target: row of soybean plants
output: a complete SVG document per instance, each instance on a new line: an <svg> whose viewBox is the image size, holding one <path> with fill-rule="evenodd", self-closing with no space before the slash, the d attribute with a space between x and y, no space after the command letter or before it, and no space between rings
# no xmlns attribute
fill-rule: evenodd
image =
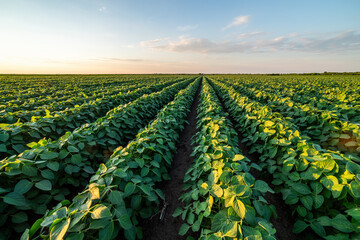
<svg viewBox="0 0 360 240"><path fill-rule="evenodd" d="M98 87L110 85L118 85L127 82L146 78L147 79L156 77L157 76L143 75L79 75L0 75L0 91L4 94L0 96L0 101L6 100L17 99L21 100L22 99L32 98L32 95L36 95L40 97L44 97L39 93L43 91L50 93L55 93L61 89L74 90L83 89L89 87Z"/></svg>
<svg viewBox="0 0 360 240"><path fill-rule="evenodd" d="M155 187L155 183L169 179L168 169L171 165L172 156L176 149L175 145L179 139L179 132L183 130L189 110L200 82L198 78L186 88L178 93L173 101L166 105L158 114L156 119L139 133L125 148L115 151L108 161L100 166L96 173L92 177L85 189L69 202L65 201L59 204L42 218L36 221L31 228L26 230L21 239L37 239L42 238L49 239L99 239L103 240L119 238L133 239L142 238L142 233L140 223L142 219L151 217L156 210L157 206L164 197L163 193Z"/></svg>
<svg viewBox="0 0 360 240"><path fill-rule="evenodd" d="M346 121L359 124L360 118L359 116L360 112L360 102L357 97L360 89L359 83L356 87L356 76L350 84L353 91L349 91L349 86L342 87L343 79L338 79L338 82L334 82L326 83L314 80L308 82L312 83L312 86L304 89L292 89L291 86L285 87L281 87L272 83L260 86L256 86L256 89L260 90L262 92L266 92L270 94L278 94L284 97L288 97L295 102L304 104L314 107L319 110L330 111L335 114L340 118ZM325 86L323 90L319 90L321 83ZM333 96L332 98L328 99L324 97L328 95ZM336 88L337 83L341 86ZM320 95L317 91L322 92ZM288 79L284 79L285 83ZM357 76L357 81L360 79ZM254 91L255 86L252 86Z"/></svg>
<svg viewBox="0 0 360 240"><path fill-rule="evenodd" d="M31 110L36 106L40 106L42 100L46 100L50 96L54 99L58 100L67 95L81 91L88 92L92 90L104 88L104 86L117 86L129 82L127 78L113 79L111 82L107 81L100 77L95 79L82 76L76 76L76 78L67 76L55 76L49 79L45 76L29 75L23 78L18 76L9 76L8 79L0 79L0 90L1 94L0 101L0 109L6 108L8 110L21 106L25 109ZM34 100L39 100L39 104Z"/></svg>
<svg viewBox="0 0 360 240"><path fill-rule="evenodd" d="M292 101L289 97L284 97L280 91L276 91L269 92L264 88L259 90L247 88L240 85L231 84L236 90L249 97L263 104L267 104L274 112L279 112L290 121L299 128L303 135L306 135L310 137L312 141L321 145L325 148L330 149L335 151L339 150L343 152L355 155L350 157L355 158L360 152L360 129L358 125L341 119L341 115L332 111L326 110L321 110L309 104L303 104Z"/></svg>
<svg viewBox="0 0 360 240"><path fill-rule="evenodd" d="M267 106L243 96L229 85L212 80L211 82L218 93L223 99L225 104L233 118L237 121L239 130L243 136L245 141L250 148L250 152L256 152L260 154L260 166L266 169L273 177L273 184L277 186L274 191L281 193L285 203L291 207L293 215L297 219L293 231L299 233L310 227L318 236L327 239L357 239L360 235L360 210L359 206L360 194L360 166L356 159L352 159L342 154L324 149L320 146L309 141L307 137L302 135L296 126L287 120L279 113L274 112Z"/></svg>
<svg viewBox="0 0 360 240"><path fill-rule="evenodd" d="M358 96L360 88L359 80L359 76L315 76L308 76L302 77L290 75L291 76L282 76L276 79L265 77L260 77L256 79L248 78L233 78L232 81L239 82L241 86L246 81L246 87L260 90L275 94L280 94L285 97L290 97L295 102L306 104L309 104L321 110L329 110L333 111L346 120L355 123L359 123L360 119L360 102Z"/></svg>
<svg viewBox="0 0 360 240"><path fill-rule="evenodd" d="M17 121L19 119L23 122L30 119L32 114L33 116L44 115L45 109L51 111L58 111L63 110L68 107L74 107L75 105L82 104L103 96L112 95L118 93L135 89L141 87L146 83L151 84L151 83L165 78L153 78L138 80L139 76L138 76L132 80L116 82L114 78L114 82L118 84L110 83L105 85L101 84L86 85L80 86L75 89L59 89L52 94L44 94L43 96L29 99L23 99L12 101L8 101L0 106L0 117L0 122L12 123ZM17 103L21 101L21 104Z"/></svg>
<svg viewBox="0 0 360 240"><path fill-rule="evenodd" d="M200 239L204 240L231 239L274 239L275 230L269 220L274 212L273 206L269 206L263 195L267 192L273 192L265 181L255 179L249 172L252 167L260 168L241 154L238 148L238 138L219 101L214 91L207 81L204 81L198 109L198 121L197 125L198 131L193 140L196 146L193 152L195 160L185 176L184 192L180 198L185 202L185 207L176 209L173 216L181 216L185 223L181 226L179 234L184 236L190 229L194 232L200 232Z"/></svg>
<svg viewBox="0 0 360 240"><path fill-rule="evenodd" d="M167 103L172 100L177 92L187 86L194 79L190 79L172 85L163 89L162 91L143 96L128 104L122 105L112 110L109 114L93 123L84 125L71 133L69 132L56 141L41 140L37 143L29 144L31 148L18 155L13 156L0 161L0 223L1 233L9 237L12 232L20 232L29 227L28 222L41 215L57 203L71 197L87 184L91 176L102 162L106 161L118 146L126 146L127 142L135 137L138 131L154 118L159 110Z"/></svg>
<svg viewBox="0 0 360 240"><path fill-rule="evenodd" d="M147 94L158 91L168 86L177 82L188 81L186 80L177 80L173 81L165 80L164 82L154 83L149 86L134 90L127 93L122 93L106 98L105 97L64 111L58 112L53 116L52 115L36 118L36 121L9 125L0 128L0 159L3 159L12 155L21 153L28 148L27 144L41 139L45 137L48 138L56 139L68 132L80 127L84 124L93 122L97 119L107 114L111 114L110 110L115 108L120 105L130 102L140 97L144 94Z"/></svg>
<svg viewBox="0 0 360 240"><path fill-rule="evenodd" d="M24 105L7 107L7 105L5 110L0 112L0 122L10 124L20 121L21 122L36 121L37 118L42 117L46 115L54 115L58 113L54 111L60 111L64 110L68 108L73 108L78 105L86 104L91 101L96 101L96 99L104 99L110 100L115 97L119 94L124 93L140 88L144 87L150 84L157 83L153 80L142 81L144 82L128 84L123 84L120 86L108 86L101 88L96 87L95 89L88 87L86 93L82 91L75 91L72 95L68 94L64 96L59 99L53 98L53 96L48 96L44 99L38 100L33 100L32 104L27 104L24 108ZM17 111L14 111L16 107Z"/></svg>

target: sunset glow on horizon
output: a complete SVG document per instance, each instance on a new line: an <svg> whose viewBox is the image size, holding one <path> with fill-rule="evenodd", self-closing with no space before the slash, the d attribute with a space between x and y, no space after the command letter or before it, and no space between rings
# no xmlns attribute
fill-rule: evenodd
<svg viewBox="0 0 360 240"><path fill-rule="evenodd" d="M67 1L16 0L0 2L0 73L57 74L69 73L74 74L163 73L266 73L314 72L335 71L343 72L360 71L360 1L353 0L345 1L268 1L264 0L250 1L176 1L172 0L148 1L82 0Z"/></svg>

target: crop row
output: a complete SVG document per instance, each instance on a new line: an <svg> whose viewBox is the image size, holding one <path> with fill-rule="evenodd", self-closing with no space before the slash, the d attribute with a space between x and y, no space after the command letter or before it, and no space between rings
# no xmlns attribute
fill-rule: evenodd
<svg viewBox="0 0 360 240"><path fill-rule="evenodd" d="M0 103L12 102L18 104L33 100L35 98L40 99L49 96L59 96L73 92L86 92L91 89L103 89L111 86L115 87L120 85L138 82L143 80L147 80L163 78L171 78L164 76L160 77L147 75L135 76L134 75L128 76L124 75L120 76L101 76L97 75L89 76L71 75L55 76L57 75L49 76L16 76L0 76ZM172 79L176 79L175 75Z"/></svg>
<svg viewBox="0 0 360 240"><path fill-rule="evenodd" d="M238 81L231 78L231 82L237 85L267 93L280 96L284 98L289 97L295 102L305 104L309 104L321 110L330 110L336 113L340 117L347 121L360 124L360 102L358 96L360 87L356 78L342 79L336 79L332 81L328 78L320 79L322 78L310 78L308 76L305 78L295 79L291 82L289 78L276 80L263 78L258 80L251 78L245 78Z"/></svg>
<svg viewBox="0 0 360 240"><path fill-rule="evenodd" d="M187 172L184 180L186 192L182 194L181 198L187 205L182 209L177 209L174 214L175 217L181 215L182 219L186 221L180 228L180 235L184 235L190 228L195 232L202 230L199 239L203 240L230 239L274 239L275 230L269 220L274 211L273 206L269 206L263 196L267 192L273 192L265 182L255 179L249 172L252 167L260 168L239 152L237 135L226 116L212 88L205 79L202 88L198 110L198 132L194 137L195 147L193 153L195 157L194 163Z"/></svg>
<svg viewBox="0 0 360 240"><path fill-rule="evenodd" d="M353 123L341 120L341 115L337 114L332 111L326 110L320 110L309 104L303 104L294 102L287 97L285 97L259 90L254 90L231 84L234 88L243 94L263 104L267 104L274 112L278 112L280 113L298 127L302 134L309 136L311 140L327 148L334 150L339 150L348 153L360 154L360 132L359 125L353 124Z"/></svg>
<svg viewBox="0 0 360 240"><path fill-rule="evenodd" d="M30 122L8 125L0 129L0 159L16 154L20 153L27 149L27 144L34 141L38 141L44 137L48 138L57 139L68 131L72 131L77 128L86 123L90 123L103 116L110 110L120 105L133 101L143 95L157 91L174 83L173 81L169 81L159 84L154 84L147 87L141 88L125 94L121 93L117 95L100 99L63 111L57 113L53 116L38 117L34 122Z"/></svg>
<svg viewBox="0 0 360 240"><path fill-rule="evenodd" d="M76 90L69 94L63 94L59 97L51 95L41 99L35 98L25 103L20 105L7 102L7 105L1 105L5 109L0 112L0 122L9 124L17 122L17 121L26 122L31 120L33 116L44 116L46 111L50 111L51 113L55 111L59 111L89 102L97 99L130 91L144 86L145 83L141 84L124 84L120 86L107 86L106 88L98 89L98 90L90 88L85 91L80 91ZM147 84L152 82L146 81Z"/></svg>
<svg viewBox="0 0 360 240"><path fill-rule="evenodd" d="M124 148L115 152L107 162L101 165L95 175L93 175L87 187L70 202L63 202L35 223L32 228L25 231L23 238L37 239L41 236L42 238L61 239L65 236L68 239L98 239L105 240L123 236L127 239L142 238L141 228L139 224L140 218L148 218L153 214L163 195L161 191L155 188L155 183L170 178L166 170L171 164L172 155L176 149L175 145L178 140L180 131L184 128L187 114L193 101L196 90L201 80L196 80L185 89L179 92L173 101L160 111L155 120L137 135L137 137Z"/></svg>
<svg viewBox="0 0 360 240"><path fill-rule="evenodd" d="M0 225L4 233L9 231L8 226L9 222L16 232L21 232L27 227L26 223L28 219L34 218L34 214L41 215L56 202L61 201L86 185L90 177L102 162L106 160L118 146L124 146L135 136L139 129L143 127L154 118L163 105L172 100L177 92L194 80L190 79L172 85L158 92L143 96L129 104L123 105L109 112L109 114L93 123L84 126L66 134L58 140L53 142L44 140L31 144L31 149L25 151L20 155L7 158L0 162L0 180L1 194L0 205L1 215Z"/></svg>
<svg viewBox="0 0 360 240"><path fill-rule="evenodd" d="M35 104L33 103L29 106L37 108L34 110L24 110L23 106L18 106L18 108L22 110L16 111L7 110L0 113L0 122L9 124L14 123L18 121L22 122L33 121L42 116L49 115L54 115L58 113L57 111L62 111L68 108L73 108L77 105L85 105L98 99L106 99L110 102L114 98L121 94L122 94L151 85L169 82L172 82L168 80L163 81L145 81L141 84L123 85L121 87L117 86L107 86L107 88L103 88L96 93L92 92L89 96L82 92L75 91L75 96L68 96L68 95L61 97L66 100L55 99L50 96L45 99L39 100L34 100ZM51 103L47 105L43 102Z"/></svg>
<svg viewBox="0 0 360 240"><path fill-rule="evenodd" d="M290 205L297 220L294 227L294 232L299 233L308 227L321 237L328 239L354 239L359 237L359 217L360 183L359 178L360 168L356 158L350 158L338 152L328 151L313 143L301 134L293 124L288 121L279 113L273 113L269 107L248 99L237 92L230 86L216 81L211 81L216 90L223 99L231 115L238 123L238 129L243 135L252 152L260 153L261 166L265 168L273 177L273 184L278 186L274 190L282 193L285 203Z"/></svg>

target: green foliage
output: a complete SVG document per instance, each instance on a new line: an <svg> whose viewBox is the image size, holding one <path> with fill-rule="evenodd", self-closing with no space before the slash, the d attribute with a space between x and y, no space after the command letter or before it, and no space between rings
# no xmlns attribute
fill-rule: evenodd
<svg viewBox="0 0 360 240"><path fill-rule="evenodd" d="M200 81L193 81L187 88L178 92L182 85L178 85L167 92L177 92L175 99L169 103L157 114L157 118L137 135L126 147L115 152L105 164L101 164L83 191L73 198L69 206L57 205L53 210L46 213L41 224L42 228L34 236L35 238L40 236L51 237L51 229L59 225L59 236L64 233L65 237L76 238L71 233L80 232L87 236L92 236L98 239L113 239L117 237L129 239L141 238L141 231L138 226L140 218L148 218L152 216L163 195L160 190L155 188L155 183L168 179L167 169L171 163L171 158L176 149L174 144L178 141L179 133L186 122L186 117ZM165 94L158 94L151 97L159 96L166 99ZM146 168L150 169L146 174L141 170ZM69 226L64 225L67 221L71 222ZM158 138L164 139L160 144ZM157 161L158 165L153 164L152 161ZM146 105L140 108L151 108ZM141 107L138 102L136 107Z"/></svg>
<svg viewBox="0 0 360 240"><path fill-rule="evenodd" d="M355 176L358 174L360 158L352 153L347 153L341 149L336 150L321 143L314 135L322 135L347 139L351 138L349 134L342 134L334 135L339 131L352 131L352 136L358 136L358 126L348 123L344 123L342 119L319 109L313 106L298 104L273 92L269 94L261 87L257 90L251 86L257 84L230 84L225 80L219 81L211 79L211 83L222 98L232 117L237 121L239 131L245 136L244 141L250 146L251 152L256 152L261 155L260 160L263 162L259 165L267 170L274 178L273 184L277 185L276 192L282 193L285 203L290 205L297 219L297 223L294 227L294 232L300 233L308 226L318 235L322 237L329 237L344 233L348 234L348 238L358 236L360 224L355 218L347 214L347 210L358 207L360 189L359 179ZM337 220L341 217L348 227L343 227L323 221L322 216L330 217ZM322 133L316 132L312 125L318 126L323 129ZM308 131L315 131L311 135ZM343 130L338 126L344 126ZM248 95L243 97L242 93Z"/></svg>
<svg viewBox="0 0 360 240"><path fill-rule="evenodd" d="M198 132L194 137L195 146L193 153L195 161L186 174L184 189L188 190L180 197L186 204L183 209L177 209L173 216L181 216L186 222L180 229L179 235L183 235L190 229L195 232L202 230L199 239L218 239L228 237L240 239L244 237L250 238L256 234L261 238L272 237L276 232L269 220L271 216L271 207L257 200L268 191L272 192L271 188L263 181L256 181L249 172L251 165L248 160L239 152L237 135L226 118L220 103L208 82L204 79L198 110Z"/></svg>

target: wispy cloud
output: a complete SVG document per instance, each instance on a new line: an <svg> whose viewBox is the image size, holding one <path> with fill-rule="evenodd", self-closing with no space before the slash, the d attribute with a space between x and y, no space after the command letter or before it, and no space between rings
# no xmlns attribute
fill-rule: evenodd
<svg viewBox="0 0 360 240"><path fill-rule="evenodd" d="M106 12L107 11L107 7L105 6L103 6L99 8L98 11L102 12Z"/></svg>
<svg viewBox="0 0 360 240"><path fill-rule="evenodd" d="M261 32L257 31L258 32L243 33L238 35L237 38L240 39L252 38L253 37L263 35L265 34L265 32Z"/></svg>
<svg viewBox="0 0 360 240"><path fill-rule="evenodd" d="M280 36L270 39L248 39L257 34L248 34L247 38L243 37L232 41L221 41L217 42L204 38L197 38L181 37L177 40L159 39L141 42L141 46L150 48L162 51L181 52L212 53L259 52L293 51L306 52L342 52L356 50L360 50L360 33L355 31L346 31L331 35L330 34L310 37L302 37L298 35L291 34L286 36Z"/></svg>
<svg viewBox="0 0 360 240"><path fill-rule="evenodd" d="M157 39L156 39L148 41L144 41L140 42L140 46L145 47L150 47L150 48L155 45L159 43L162 43L170 40L167 38L159 38Z"/></svg>
<svg viewBox="0 0 360 240"><path fill-rule="evenodd" d="M244 16L238 16L234 18L232 22L223 28L222 30L225 30L231 27L237 26L248 23L249 22L251 17L248 15Z"/></svg>
<svg viewBox="0 0 360 240"><path fill-rule="evenodd" d="M196 29L200 26L197 24L195 25L191 25L179 26L176 28L180 31L187 31Z"/></svg>

